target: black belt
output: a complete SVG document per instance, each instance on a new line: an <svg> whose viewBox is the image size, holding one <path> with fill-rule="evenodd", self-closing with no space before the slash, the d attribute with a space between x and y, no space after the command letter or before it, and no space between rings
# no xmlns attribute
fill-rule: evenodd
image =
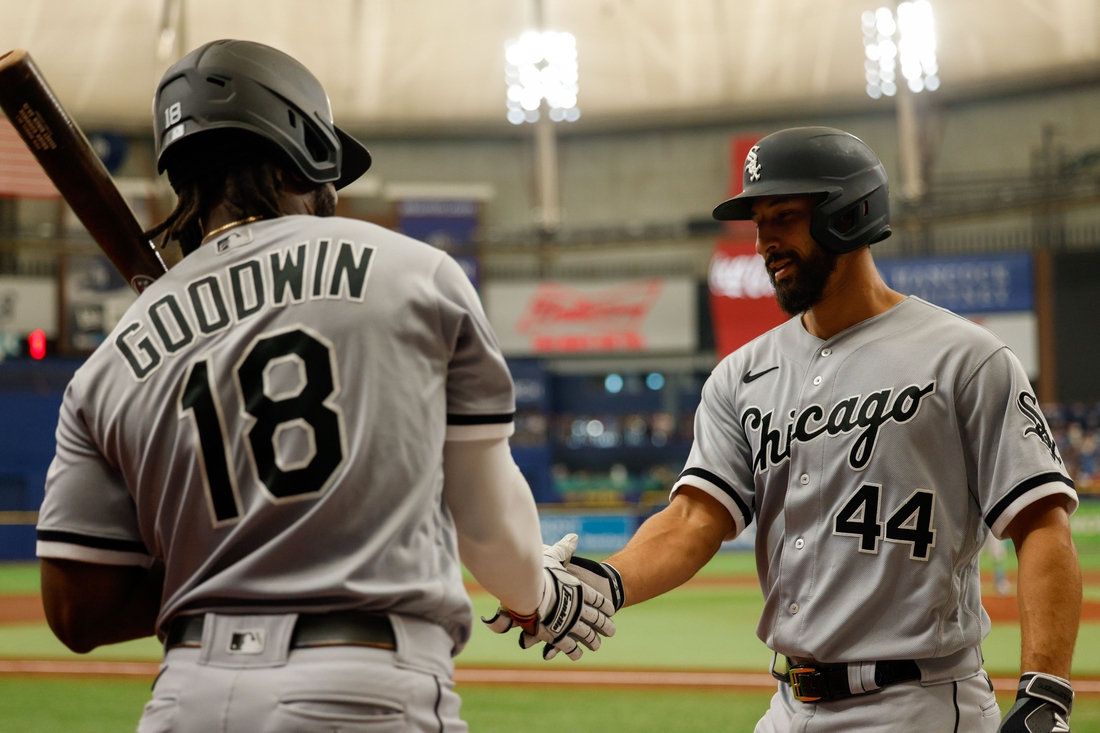
<svg viewBox="0 0 1100 733"><path fill-rule="evenodd" d="M775 655L771 671L774 678L791 685L792 697L803 702L827 702L870 693L891 685L921 679L920 669L914 660L885 660L875 662L874 680L875 689L851 690L849 675L849 664L798 664L788 658ZM785 659L786 670L780 669L779 659Z"/></svg>
<svg viewBox="0 0 1100 733"><path fill-rule="evenodd" d="M299 614L292 634L290 649L343 645L364 646L396 650L396 640L392 625L388 617L352 611L315 614ZM204 616L177 616L169 624L165 645L166 651L178 647L202 647Z"/></svg>

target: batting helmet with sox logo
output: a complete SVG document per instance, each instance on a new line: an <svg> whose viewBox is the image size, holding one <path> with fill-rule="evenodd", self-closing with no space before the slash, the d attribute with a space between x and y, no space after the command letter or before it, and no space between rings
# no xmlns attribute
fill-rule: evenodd
<svg viewBox="0 0 1100 733"><path fill-rule="evenodd" d="M752 218L752 202L755 198L769 196L823 195L811 219L811 234L818 243L832 252L846 253L890 237L888 180L883 166L873 151L857 137L837 129L822 127L802 127L783 130L765 137L751 149L745 161L742 193L717 206L712 215L719 220L747 220Z"/></svg>

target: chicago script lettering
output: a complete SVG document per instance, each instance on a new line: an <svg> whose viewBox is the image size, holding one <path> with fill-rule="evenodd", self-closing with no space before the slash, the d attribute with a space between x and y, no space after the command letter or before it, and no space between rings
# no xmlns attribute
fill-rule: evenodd
<svg viewBox="0 0 1100 733"><path fill-rule="evenodd" d="M885 389L866 395L855 395L840 401L827 411L822 405L813 404L804 408L783 428L773 424L774 410L764 413L759 407L751 406L744 411L741 418L742 428L748 433L758 433L760 437L753 461L753 473L762 472L790 457L793 442L808 443L824 435L833 437L861 430L848 455L849 465L856 470L863 470L872 458L882 426L890 422L901 424L907 422L916 416L924 399L935 392L935 380L922 387L915 384L904 387L894 396L894 389Z"/></svg>

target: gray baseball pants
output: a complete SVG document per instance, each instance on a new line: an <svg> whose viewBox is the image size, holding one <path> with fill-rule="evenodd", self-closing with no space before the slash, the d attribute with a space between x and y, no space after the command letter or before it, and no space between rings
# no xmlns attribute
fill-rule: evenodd
<svg viewBox="0 0 1100 733"><path fill-rule="evenodd" d="M207 614L201 648L174 648L166 654L161 672L138 727L138 733L456 733L467 733L467 725L459 718L460 700L452 688L451 638L437 625L407 617L390 616L397 642L397 651L361 646L336 646L290 649L289 642L296 615L228 616ZM228 642L244 633L251 640L263 637L263 644L235 644Z"/></svg>

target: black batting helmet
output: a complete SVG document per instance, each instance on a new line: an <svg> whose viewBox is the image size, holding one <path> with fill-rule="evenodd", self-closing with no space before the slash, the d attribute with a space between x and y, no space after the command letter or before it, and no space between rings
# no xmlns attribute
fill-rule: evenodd
<svg viewBox="0 0 1100 733"><path fill-rule="evenodd" d="M155 138L159 172L167 171L174 187L226 163L233 155L242 132L259 136L284 154L305 179L319 184L332 182L338 190L360 177L371 165L371 156L364 146L334 125L328 98L318 79L303 65L283 52L259 43L235 40L220 40L205 44L187 54L166 72L157 89L153 106ZM236 132L230 135L210 133L231 130Z"/></svg>
<svg viewBox="0 0 1100 733"><path fill-rule="evenodd" d="M837 129L822 127L802 127L783 130L763 138L748 152L743 171L743 192L717 206L712 215L719 220L748 220L752 218L752 201L763 196L823 195L821 202L815 207L811 222L811 234L818 243L832 252L847 253L890 237L888 180L883 166L872 150L855 136Z"/></svg>

